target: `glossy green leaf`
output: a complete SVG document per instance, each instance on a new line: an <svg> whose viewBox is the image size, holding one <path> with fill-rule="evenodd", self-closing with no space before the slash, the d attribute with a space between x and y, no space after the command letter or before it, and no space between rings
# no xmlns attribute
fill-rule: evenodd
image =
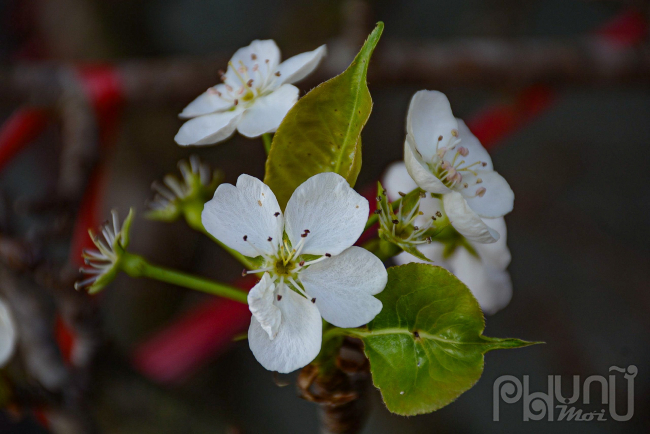
<svg viewBox="0 0 650 434"><path fill-rule="evenodd" d="M273 190L282 209L295 189L313 175L324 172L334 172L340 174L354 187L361 165L361 132L369 117L372 106L372 100L366 82L366 76L371 55L383 31L383 23L378 23L351 65L341 74L319 85L298 101L285 117L274 136L266 167L265 183Z"/></svg>
<svg viewBox="0 0 650 434"><path fill-rule="evenodd" d="M485 353L490 350L522 347L534 344L523 340L490 338L482 335L485 325L483 316L477 301L465 285L445 269L431 265L411 263L403 266L393 267L388 270L388 282L384 291L376 296L383 304L383 309L368 326L368 331L359 331L358 336L364 340L366 354L370 361L374 385L378 387L389 410L400 415L416 415L434 411L450 403L476 383L482 374Z"/></svg>

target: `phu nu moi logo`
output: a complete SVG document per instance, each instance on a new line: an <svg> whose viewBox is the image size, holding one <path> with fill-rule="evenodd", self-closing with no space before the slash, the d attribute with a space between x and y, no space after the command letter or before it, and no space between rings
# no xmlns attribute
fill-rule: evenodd
<svg viewBox="0 0 650 434"><path fill-rule="evenodd" d="M573 376L572 392L570 397L563 397L562 392L560 375L548 375L548 392L530 392L528 375L523 375L523 383L516 376L506 375L497 378L493 386L493 421L499 421L500 402L507 404L513 404L522 400L524 421L533 421L545 419L549 421L605 421L610 418L621 422L630 420L634 414L634 379L638 372L636 365L630 365L626 369L615 366L609 367L609 376L593 375L585 378L581 385L580 375ZM598 411L585 412L572 404L577 404L582 393L582 404L591 404L591 387L600 388L600 407ZM616 373L622 373L624 378L619 378L619 387L627 387L627 395L626 411L622 414L617 413L616 397L617 391Z"/></svg>

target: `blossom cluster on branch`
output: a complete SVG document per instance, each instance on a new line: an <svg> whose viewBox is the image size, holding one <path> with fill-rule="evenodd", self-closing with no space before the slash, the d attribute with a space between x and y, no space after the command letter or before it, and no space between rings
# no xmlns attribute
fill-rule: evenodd
<svg viewBox="0 0 650 434"><path fill-rule="evenodd" d="M462 120L454 118L447 97L438 91L418 91L412 99L407 118L404 160L389 167L377 190L377 211L369 215L369 202L353 189L362 164L361 134L373 106L366 79L372 53L382 34L383 24L379 23L346 71L316 87L299 100L295 83L313 71L326 53L325 45L280 62L280 51L273 40L256 41L237 51L221 75L222 81L192 101L179 115L185 121L174 140L182 146L222 143L236 131L247 137L262 137L267 158L264 180L241 173L235 185L221 183L220 171L213 171L196 157L179 163L182 179L170 175L154 187L158 194L150 206L148 218L169 222L182 217L192 228L204 233L244 265L243 275L254 274L260 279L248 293L226 284L153 264L128 249L132 212L121 227L116 215L93 239L98 250L83 253L88 266L77 286L94 293L106 287L120 270L131 276L158 280L247 303L252 316L247 338L252 353L265 369L285 373L304 368L310 384L340 384L347 374L338 357L345 338L360 338L373 380L389 410L405 416L429 412L448 404L474 385L483 370L483 355L490 350L532 345L527 341L484 337L483 310L490 313L506 306L512 289L506 268L510 260L503 216L512 210L514 195L507 182L494 169L489 155ZM378 221L378 236L355 246L363 233ZM399 266L385 267L391 260Z"/></svg>

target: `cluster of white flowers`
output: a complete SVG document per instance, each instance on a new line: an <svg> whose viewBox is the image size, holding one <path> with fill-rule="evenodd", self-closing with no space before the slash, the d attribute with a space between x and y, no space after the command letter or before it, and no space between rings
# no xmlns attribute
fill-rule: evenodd
<svg viewBox="0 0 650 434"><path fill-rule="evenodd" d="M425 256L451 271L470 288L486 313L493 313L505 306L510 300L512 289L511 281L506 269L510 261L510 253L506 244L506 229L503 216L513 209L514 195L505 179L494 170L490 156L462 120L454 117L447 97L438 91L418 91L411 100L407 119L407 133L404 149L404 162L396 163L387 170L383 182L390 199L397 199L399 192L408 192L418 187L433 194L420 201L420 209L424 215L420 218L423 222L427 216L442 215L446 216L455 230L465 238L466 242L450 250L442 243L423 244L419 248ZM394 259L400 264L420 260L407 253L402 253Z"/></svg>
<svg viewBox="0 0 650 434"><path fill-rule="evenodd" d="M367 250L352 246L363 232L368 216L368 202L351 188L345 179L335 173L321 173L310 178L295 190L283 214L274 194L269 187L256 178L241 174L236 185L221 184L204 208L202 216L203 225L210 234L230 248L261 263L260 269L244 271L263 275L247 297L252 318L248 336L251 351L266 369L286 373L305 366L321 351L322 319L338 327L358 327L371 321L381 310L383 304L373 296L382 291L387 283L387 273L381 261ZM409 108L403 162L390 167L383 181L387 195L393 199L418 187L425 191L406 226L413 224L413 234L424 233L438 217L452 225L458 235L445 244L427 239L414 241L425 256L455 273L473 292L486 312L493 312L508 304L512 286L506 268L510 261L503 216L512 210L514 195L505 179L494 171L489 155L462 120L454 118L446 95L435 91L420 91L415 94ZM280 62L280 51L273 40L255 41L235 53L222 77L223 82L207 90L184 109L180 117L188 120L174 138L179 145L207 145L225 140L237 130L244 136L255 137L275 131L298 98L298 89L292 85L315 69L326 52L325 46ZM398 264L418 260L404 251L394 259Z"/></svg>

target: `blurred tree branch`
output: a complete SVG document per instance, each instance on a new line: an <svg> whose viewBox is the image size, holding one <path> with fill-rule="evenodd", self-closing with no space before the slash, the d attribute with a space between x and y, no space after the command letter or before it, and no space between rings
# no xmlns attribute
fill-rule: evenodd
<svg viewBox="0 0 650 434"><path fill-rule="evenodd" d="M370 81L373 86L389 86L399 84L434 86L438 87L448 85L484 86L504 84L521 85L544 82L556 85L573 84L591 86L606 84L650 83L650 51L646 47L621 49L595 37L563 40L523 39L515 40L471 38L453 41L423 43L419 44L389 40L382 43L373 59L375 64L370 73ZM134 105L184 104L199 93L218 82L218 71L227 63L228 57L225 53L203 58L176 58L149 60L134 60L117 63L115 67L121 79L126 103ZM6 106L25 103L37 106L54 106L69 92L70 82L68 73L70 65L44 64L24 64L0 69L0 98ZM331 50L325 63L306 84L314 85L327 79L341 71L350 60L343 43L337 43Z"/></svg>

